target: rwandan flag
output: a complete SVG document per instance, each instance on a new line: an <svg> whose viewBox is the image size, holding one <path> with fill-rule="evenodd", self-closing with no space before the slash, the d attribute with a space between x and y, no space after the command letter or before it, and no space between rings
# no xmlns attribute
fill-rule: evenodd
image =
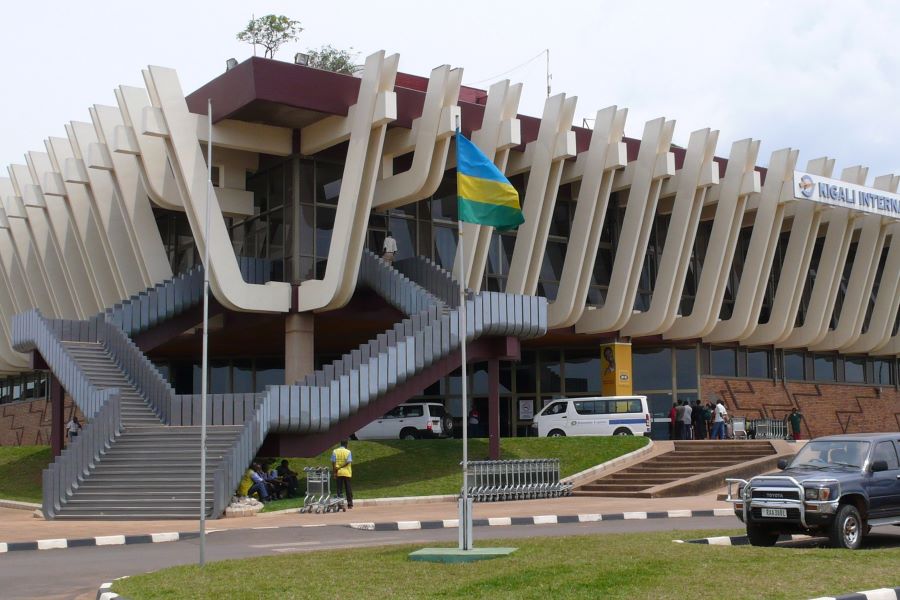
<svg viewBox="0 0 900 600"><path fill-rule="evenodd" d="M517 191L494 164L469 140L457 132L457 184L459 220L493 227L499 230L515 229L524 222Z"/></svg>

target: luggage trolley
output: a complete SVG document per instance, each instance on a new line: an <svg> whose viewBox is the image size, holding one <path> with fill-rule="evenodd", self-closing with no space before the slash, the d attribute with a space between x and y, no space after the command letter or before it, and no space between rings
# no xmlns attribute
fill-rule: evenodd
<svg viewBox="0 0 900 600"><path fill-rule="evenodd" d="M307 483L307 490L302 507L298 509L300 513L325 513L342 511L346 512L347 508L346 500L340 496L332 496L330 491L331 477L331 469L327 467L304 467Z"/></svg>

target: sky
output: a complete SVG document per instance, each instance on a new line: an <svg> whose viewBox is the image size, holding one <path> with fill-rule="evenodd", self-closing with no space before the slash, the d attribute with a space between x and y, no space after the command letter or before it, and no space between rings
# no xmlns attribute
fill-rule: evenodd
<svg viewBox="0 0 900 600"><path fill-rule="evenodd" d="M142 85L141 69L150 64L176 68L186 94L223 72L228 57L243 61L253 49L234 37L253 15L283 14L302 22L301 38L284 46L276 58L291 61L294 53L327 44L358 51L358 62L377 50L400 54L400 71L423 75L442 63L464 68L464 84L485 88L502 77L524 84L520 113L540 116L546 96L546 58L543 52L549 48L552 91L578 97L575 126L610 104L630 109L625 134L639 138L645 121L662 116L676 121L674 142L685 145L692 130L708 127L719 131L717 154L727 157L732 142L749 137L762 141L758 164L765 166L772 151L786 147L800 149L799 169L810 159L826 156L836 159L835 177L847 166L870 166L869 183L879 174L900 173L897 141L900 137L900 56L895 42L900 26L900 4L887 1L761 1L649 0L459 1L445 3L403 0L320 2L206 0L135 2L83 0L79 2L35 0L5 4L0 29L0 60L5 81L0 94L0 166L24 162L24 152L43 149L44 138L63 134L66 121L87 120L91 104L114 104L113 89L120 84Z"/></svg>

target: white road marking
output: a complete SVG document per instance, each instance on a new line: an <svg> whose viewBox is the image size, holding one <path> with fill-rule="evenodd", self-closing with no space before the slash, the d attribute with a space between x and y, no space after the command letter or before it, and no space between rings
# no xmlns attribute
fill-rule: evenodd
<svg viewBox="0 0 900 600"><path fill-rule="evenodd" d="M180 537L179 533L175 532L169 532L167 533L155 533L151 534L151 539L153 543L167 542L174 541L178 541Z"/></svg>
<svg viewBox="0 0 900 600"><path fill-rule="evenodd" d="M37 546L39 550L67 548L67 539L46 539L37 541Z"/></svg>
<svg viewBox="0 0 900 600"><path fill-rule="evenodd" d="M533 522L535 525L546 524L557 524L557 515L539 515L533 517Z"/></svg>
<svg viewBox="0 0 900 600"><path fill-rule="evenodd" d="M298 542L278 543L270 544L250 545L251 548L257 548L261 549L272 548L291 547L308 546L317 545L321 545L322 541L301 541L303 542Z"/></svg>
<svg viewBox="0 0 900 600"><path fill-rule="evenodd" d="M511 525L511 517L496 517L494 518L489 518L488 522L490 526L507 526Z"/></svg>

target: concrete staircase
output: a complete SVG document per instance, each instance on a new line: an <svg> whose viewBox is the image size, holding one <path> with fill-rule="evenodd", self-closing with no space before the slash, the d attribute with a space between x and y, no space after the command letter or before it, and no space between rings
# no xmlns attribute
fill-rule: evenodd
<svg viewBox="0 0 900 600"><path fill-rule="evenodd" d="M642 498L698 494L720 486L730 471L746 472L748 467L758 465L759 474L769 470L775 465L769 463L777 458L777 452L770 442L760 441L675 441L673 451L654 456L634 465L615 472L583 485L574 491L574 495L602 497L629 497Z"/></svg>
<svg viewBox="0 0 900 600"><path fill-rule="evenodd" d="M54 517L58 519L162 519L197 518L200 504L200 427L173 427L164 425L101 343L64 341L62 345L96 390L116 388L120 391L122 432L88 469ZM207 511L212 511L214 499L212 492L213 475L225 452L230 449L241 430L239 426L209 427L207 439Z"/></svg>
<svg viewBox="0 0 900 600"><path fill-rule="evenodd" d="M66 502L55 515L55 519L130 519L190 519L198 517L200 504L200 427L175 427L158 424L154 426L128 426L118 439L112 444L73 490ZM207 446L206 510L209 514L214 506L213 476L226 451L231 448L241 429L239 426L208 427Z"/></svg>
<svg viewBox="0 0 900 600"><path fill-rule="evenodd" d="M69 355L85 374L95 389L119 388L121 396L121 413L122 425L127 429L137 426L147 426L160 425L160 420L106 350L100 343L88 342L65 341L61 343Z"/></svg>

